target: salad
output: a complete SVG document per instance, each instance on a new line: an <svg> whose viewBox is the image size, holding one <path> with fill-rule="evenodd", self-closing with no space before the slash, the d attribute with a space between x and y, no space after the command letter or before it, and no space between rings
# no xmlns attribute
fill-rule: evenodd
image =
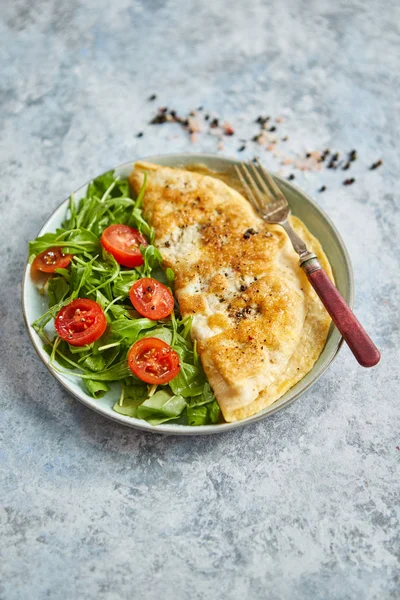
<svg viewBox="0 0 400 600"><path fill-rule="evenodd" d="M161 254L154 245L154 231L144 219L141 208L146 185L146 178L137 198L132 198L127 180L119 179L111 170L88 184L86 196L77 203L71 194L65 220L55 232L42 235L29 243L29 260L32 272L46 273L46 280L40 291L48 300L48 310L31 325L43 341L53 369L80 379L88 394L98 399L110 391L110 386L119 386L119 398L112 408L120 414L145 420L154 426L168 421L191 425L204 425L219 422L220 410L201 365L195 344L191 339L191 317L182 318L173 295L174 273L170 268L163 269Z"/></svg>

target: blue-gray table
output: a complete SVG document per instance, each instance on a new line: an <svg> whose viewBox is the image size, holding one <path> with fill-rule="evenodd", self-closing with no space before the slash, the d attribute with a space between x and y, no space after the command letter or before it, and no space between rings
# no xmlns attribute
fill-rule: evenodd
<svg viewBox="0 0 400 600"><path fill-rule="evenodd" d="M215 599L326 600L399 598L399 313L399 215L398 176L399 4L393 0L370 3L317 1L187 2L183 0L39 1L18 0L1 5L0 173L1 241L0 338L1 351L0 548L0 599ZM120 163L150 154L188 150L217 152L217 138L201 133L194 145L178 126L147 126L158 104L186 113L199 105L234 125L236 134L225 139L224 153L251 158L256 153L253 143L237 154L242 141L258 131L254 119L260 114L286 117L279 130L292 154L330 147L344 153L354 148L359 155L349 171L296 172L296 182L315 197L337 225L349 250L355 271L357 313L382 350L382 363L373 371L360 368L345 347L319 382L288 409L261 423L218 437L184 439L143 434L105 420L69 397L42 365L30 343L21 315L20 293L27 243L62 199L87 179ZM290 173L280 157L263 149L263 161L272 169ZM371 172L368 166L381 157L384 165ZM355 177L353 186L342 186L344 177ZM152 103L146 99L154 92L159 97Z"/></svg>

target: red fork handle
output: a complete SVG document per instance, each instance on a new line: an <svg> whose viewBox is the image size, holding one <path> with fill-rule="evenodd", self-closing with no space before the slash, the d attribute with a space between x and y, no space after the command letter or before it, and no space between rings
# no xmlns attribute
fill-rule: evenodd
<svg viewBox="0 0 400 600"><path fill-rule="evenodd" d="M314 289L318 295L337 328L340 332L357 360L364 367L371 367L377 364L380 359L380 353L375 345L345 301L327 275L316 258L312 258L301 265Z"/></svg>

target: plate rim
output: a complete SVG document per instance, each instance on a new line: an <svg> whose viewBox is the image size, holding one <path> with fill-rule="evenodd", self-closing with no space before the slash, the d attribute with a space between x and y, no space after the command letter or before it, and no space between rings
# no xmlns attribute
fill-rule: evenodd
<svg viewBox="0 0 400 600"><path fill-rule="evenodd" d="M289 406L317 382L337 356L343 344L343 338L340 334L331 355L321 367L313 380L291 397L279 405L281 398L262 411L245 419L229 423L195 426L171 424L151 425L145 421L116 413L112 408L106 409L96 403L96 399L92 398L85 394L80 395L71 388L64 377L52 368L49 362L42 353L27 315L26 304L26 287L30 272L30 266L27 258L23 274L21 298L23 318L31 341L36 352L49 371L68 393L92 410L113 421L134 429L156 434L169 435L208 435L224 433L252 424L271 416ZM338 230L330 218L320 206L304 191L274 172L268 171L285 187L291 188L300 196L304 197L311 204L327 223L333 232L338 242L344 257L343 265L349 283L348 304L353 308L354 300L354 276L351 260L345 244ZM206 153L181 152L153 155L122 163L108 170L124 169L140 161L154 162L173 159L179 166L179 160L190 157L198 163L202 159L230 164L237 164L243 162L235 157ZM108 171L104 171L98 175L92 177L73 191L50 214L35 237L42 235L48 223L52 218L69 200L71 194L75 194L94 179Z"/></svg>

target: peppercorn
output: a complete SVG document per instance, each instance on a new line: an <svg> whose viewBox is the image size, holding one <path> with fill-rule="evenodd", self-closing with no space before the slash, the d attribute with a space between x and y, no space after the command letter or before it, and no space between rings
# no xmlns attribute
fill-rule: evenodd
<svg viewBox="0 0 400 600"><path fill-rule="evenodd" d="M375 170L375 169L380 167L383 163L383 162L381 159L377 161L370 166L370 170Z"/></svg>
<svg viewBox="0 0 400 600"><path fill-rule="evenodd" d="M356 160L357 158L357 154L356 150L351 150L351 152L349 154L349 161L351 161L351 162Z"/></svg>
<svg viewBox="0 0 400 600"><path fill-rule="evenodd" d="M343 185L351 185L355 182L355 178L351 178L344 180Z"/></svg>
<svg viewBox="0 0 400 600"><path fill-rule="evenodd" d="M326 190L326 186L324 184L319 190L319 192L324 192Z"/></svg>

